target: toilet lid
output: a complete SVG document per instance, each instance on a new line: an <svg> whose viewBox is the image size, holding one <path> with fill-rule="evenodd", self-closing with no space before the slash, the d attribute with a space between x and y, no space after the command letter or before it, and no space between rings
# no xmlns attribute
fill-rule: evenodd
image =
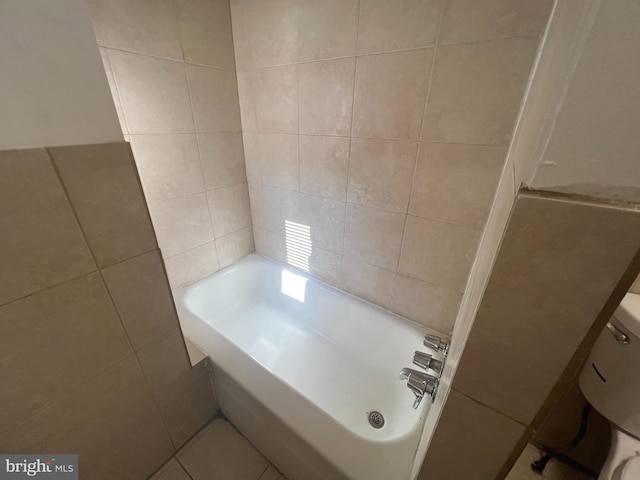
<svg viewBox="0 0 640 480"><path fill-rule="evenodd" d="M625 462L622 469L620 473L620 480L636 480L640 479L640 457L636 456L632 457Z"/></svg>

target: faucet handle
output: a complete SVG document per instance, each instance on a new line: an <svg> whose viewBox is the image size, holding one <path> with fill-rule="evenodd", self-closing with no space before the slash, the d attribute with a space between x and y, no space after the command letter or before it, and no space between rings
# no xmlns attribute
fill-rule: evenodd
<svg viewBox="0 0 640 480"><path fill-rule="evenodd" d="M446 356L448 352L449 347L449 343L442 341L441 337L433 335L428 334L424 336L423 345L430 348L431 348L437 351L441 351Z"/></svg>
<svg viewBox="0 0 640 480"><path fill-rule="evenodd" d="M431 369L435 371L441 377L444 366L444 362L433 358L432 355L424 353L425 352L415 351L412 363L426 370Z"/></svg>
<svg viewBox="0 0 640 480"><path fill-rule="evenodd" d="M399 378L407 381L407 386L415 395L415 399L412 408L417 409L422 399L425 395L429 395L434 401L439 382L438 378L423 372L408 368L403 368L399 373Z"/></svg>

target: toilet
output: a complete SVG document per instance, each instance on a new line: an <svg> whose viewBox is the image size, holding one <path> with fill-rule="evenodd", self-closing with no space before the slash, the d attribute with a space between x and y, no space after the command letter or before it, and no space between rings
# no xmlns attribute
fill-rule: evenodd
<svg viewBox="0 0 640 480"><path fill-rule="evenodd" d="M640 480L640 295L628 293L625 297L611 319L598 338L579 377L579 385L586 399L605 417L611 422L611 448L598 480Z"/></svg>

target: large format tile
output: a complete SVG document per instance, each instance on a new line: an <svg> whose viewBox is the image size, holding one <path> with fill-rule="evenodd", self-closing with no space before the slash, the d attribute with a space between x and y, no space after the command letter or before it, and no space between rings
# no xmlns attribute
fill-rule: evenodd
<svg viewBox="0 0 640 480"><path fill-rule="evenodd" d="M640 215L637 211L614 208L607 205L588 204L519 194L477 316L455 378L454 387L490 407L526 424L533 419L636 253L640 242Z"/></svg>
<svg viewBox="0 0 640 480"><path fill-rule="evenodd" d="M285 478L271 465L270 465L260 478L259 480L285 480Z"/></svg>
<svg viewBox="0 0 640 480"><path fill-rule="evenodd" d="M181 287L194 282L218 270L218 258L214 241L211 241L194 248L165 259L165 266L170 284L173 289Z"/></svg>
<svg viewBox="0 0 640 480"><path fill-rule="evenodd" d="M483 229L487 219L505 159L507 149L503 147L432 143L421 143L408 212L413 215L465 225Z"/></svg>
<svg viewBox="0 0 640 480"><path fill-rule="evenodd" d="M360 0L360 16L358 30L358 54L372 53L401 50L435 45L438 27L442 8L443 0L396 0L392 2L385 0Z"/></svg>
<svg viewBox="0 0 640 480"><path fill-rule="evenodd" d="M292 63L297 60L298 29L298 0L262 0L258 2L251 0L233 0L231 4L231 12L233 20L233 32L235 53L238 70L244 70Z"/></svg>
<svg viewBox="0 0 640 480"><path fill-rule="evenodd" d="M453 0L446 3L442 19L438 41L440 45L513 37L542 34L544 30L553 2L552 0L493 0L486 2L478 2L474 0Z"/></svg>
<svg viewBox="0 0 640 480"><path fill-rule="evenodd" d="M270 68L251 73L253 83L249 84L249 94L254 96L256 125L257 132L278 133L298 133L298 77L297 66L287 66Z"/></svg>
<svg viewBox="0 0 640 480"><path fill-rule="evenodd" d="M243 151L242 133L200 133L197 136L199 146L205 185L207 189L211 189L239 184L246 182L246 176L245 163Z"/></svg>
<svg viewBox="0 0 640 480"><path fill-rule="evenodd" d="M345 254L343 262L343 281L342 288L346 291L385 308L389 308L395 279L397 273L364 262L356 257L355 258Z"/></svg>
<svg viewBox="0 0 640 480"><path fill-rule="evenodd" d="M235 65L229 0L176 0L175 3L182 48L186 62L218 67L233 70Z"/></svg>
<svg viewBox="0 0 640 480"><path fill-rule="evenodd" d="M130 133L188 133L194 131L194 126L184 65L178 62L113 50L109 50L109 56L116 81L128 127Z"/></svg>
<svg viewBox="0 0 640 480"><path fill-rule="evenodd" d="M255 251L252 227L250 226L239 230L222 237L216 239L216 247L221 268L231 264L243 257Z"/></svg>
<svg viewBox="0 0 640 480"><path fill-rule="evenodd" d="M88 2L96 36L99 45L111 48L182 60L182 51L180 43L180 35L177 27L173 0L91 0Z"/></svg>
<svg viewBox="0 0 640 480"><path fill-rule="evenodd" d="M298 41L298 61L304 61L351 56L355 55L356 49L358 13L358 0L308 0L298 3L299 36Z"/></svg>
<svg viewBox="0 0 640 480"><path fill-rule="evenodd" d="M299 111L299 132L305 134L348 136L351 132L355 66L355 57L345 59L333 60L300 64L298 68Z"/></svg>
<svg viewBox="0 0 640 480"><path fill-rule="evenodd" d="M349 171L349 182L347 198L349 202L403 213L407 212L418 150L418 142L412 142L378 139L353 138L351 142L351 151Z"/></svg>
<svg viewBox="0 0 640 480"><path fill-rule="evenodd" d="M128 135L128 129L124 115L120 98L112 68L107 49L100 47L99 49L105 72L116 111L121 129L124 135Z"/></svg>
<svg viewBox="0 0 640 480"><path fill-rule="evenodd" d="M156 250L104 269L102 273L113 300L133 346L137 350L176 327L178 323L173 301L160 255Z"/></svg>
<svg viewBox="0 0 640 480"><path fill-rule="evenodd" d="M246 162L247 176L250 182L254 182L269 186L297 190L299 185L298 135L282 134L257 134L257 149L250 152L245 158Z"/></svg>
<svg viewBox="0 0 640 480"><path fill-rule="evenodd" d="M295 218L296 222L309 227L310 233L311 246L337 253L342 253L344 232L345 228L345 203L343 202L305 194L299 194L298 209Z"/></svg>
<svg viewBox="0 0 640 480"><path fill-rule="evenodd" d="M72 452L79 454L79 470L85 478L101 480L147 478L173 454L174 450L135 358L132 356L39 413L0 439L0 449L6 453Z"/></svg>
<svg viewBox="0 0 640 480"><path fill-rule="evenodd" d="M299 158L300 192L341 200L345 200L347 187L349 163L349 155L351 140L348 138L300 135L298 139L299 145Z"/></svg>
<svg viewBox="0 0 640 480"><path fill-rule="evenodd" d="M186 66L191 98L191 103L197 132L241 132L241 126L237 84L235 72L193 65Z"/></svg>
<svg viewBox="0 0 640 480"><path fill-rule="evenodd" d="M451 335L462 297L461 293L401 275L397 275L391 306L391 310L420 323L431 329L439 332L447 336Z"/></svg>
<svg viewBox="0 0 640 480"><path fill-rule="evenodd" d="M219 238L251 225L251 217L250 204L247 183L221 188L207 192L208 204L215 238Z"/></svg>
<svg viewBox="0 0 640 480"><path fill-rule="evenodd" d="M357 57L355 86L353 135L357 136L408 139L418 140L421 127L433 54L432 47L418 50Z"/></svg>
<svg viewBox="0 0 640 480"><path fill-rule="evenodd" d="M392 271L396 270L400 253L406 215L384 211L379 209L351 204L348 204L346 214L345 237L345 255L354 260L357 260Z"/></svg>
<svg viewBox="0 0 640 480"><path fill-rule="evenodd" d="M151 213L160 248L164 258L170 257L213 240L213 234L207 201L205 192L161 201L150 205Z"/></svg>
<svg viewBox="0 0 640 480"><path fill-rule="evenodd" d="M496 145L508 145L539 42L538 37L528 37L469 44L443 46L438 48L429 93L429 97L422 134L422 140L439 142ZM452 105L463 105L465 108L452 108Z"/></svg>
<svg viewBox="0 0 640 480"><path fill-rule="evenodd" d="M525 431L524 426L478 403L452 389L449 395L418 478L420 480L487 479L497 478L507 458Z"/></svg>
<svg viewBox="0 0 640 480"><path fill-rule="evenodd" d="M147 200L152 202L194 193L203 192L204 184L199 152L195 134L160 134L158 135L132 135L131 140L136 162L144 188Z"/></svg>
<svg viewBox="0 0 640 480"><path fill-rule="evenodd" d="M38 293L0 308L0 333L3 367L0 371L0 382L7 387L0 389L0 403L3 407L0 413L0 432L4 432L59 398L64 393L91 379L123 359L132 352L130 345L99 274L95 273Z"/></svg>
<svg viewBox="0 0 640 480"><path fill-rule="evenodd" d="M410 216L407 220L398 272L404 275L453 291L463 292L465 287L470 269L473 262L482 231L463 226Z"/></svg>
<svg viewBox="0 0 640 480"><path fill-rule="evenodd" d="M157 247L155 237L140 184L129 144L121 143L59 147L49 149L90 247L100 266L110 265Z"/></svg>
<svg viewBox="0 0 640 480"><path fill-rule="evenodd" d="M149 480L190 480L190 478L179 463L173 458L168 462L158 471Z"/></svg>
<svg viewBox="0 0 640 480"><path fill-rule="evenodd" d="M221 419L216 419L191 443L178 453L178 458L193 480L208 480L214 478L241 480L257 480L269 464L267 460L243 437L227 422Z"/></svg>
<svg viewBox="0 0 640 480"><path fill-rule="evenodd" d="M287 221L295 221L298 209L299 197L298 192L261 185L249 184L250 200L253 224L275 233L284 234Z"/></svg>
<svg viewBox="0 0 640 480"><path fill-rule="evenodd" d="M253 225L255 248L256 252L260 254L281 262L286 262L286 243L284 235L275 233L255 225Z"/></svg>
<svg viewBox="0 0 640 480"><path fill-rule="evenodd" d="M89 272L96 268L81 231L47 154L44 149L0 151L0 266L0 305L42 289Z"/></svg>

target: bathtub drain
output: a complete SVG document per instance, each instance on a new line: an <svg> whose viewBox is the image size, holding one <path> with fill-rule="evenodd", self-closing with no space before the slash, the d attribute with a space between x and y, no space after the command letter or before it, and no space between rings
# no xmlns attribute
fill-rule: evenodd
<svg viewBox="0 0 640 480"><path fill-rule="evenodd" d="M368 415L368 420L370 424L373 428L379 429L383 427L385 423L385 420L383 416L380 412L376 411L371 411Z"/></svg>

